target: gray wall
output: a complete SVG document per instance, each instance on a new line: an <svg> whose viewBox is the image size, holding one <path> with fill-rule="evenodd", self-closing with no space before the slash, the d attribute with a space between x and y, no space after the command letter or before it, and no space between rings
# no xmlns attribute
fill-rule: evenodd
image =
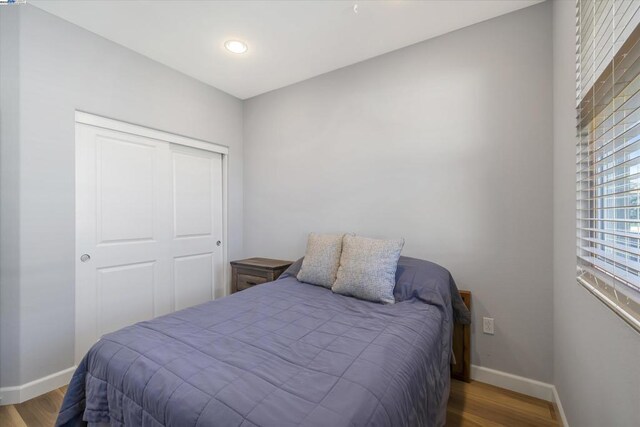
<svg viewBox="0 0 640 427"><path fill-rule="evenodd" d="M554 381L570 425L589 427L640 425L640 336L587 291L576 283L575 217L575 141L575 3L570 1L553 1L554 86Z"/></svg>
<svg viewBox="0 0 640 427"><path fill-rule="evenodd" d="M34 7L19 6L20 132L20 154L4 160L19 166L19 212L10 212L14 217L5 220L19 223L19 247L8 248L19 253L20 295L19 341L20 365L18 382L2 379L2 386L22 384L73 366L74 340L74 247L75 243L74 170L74 113L76 109L229 146L229 225L230 229L229 256L233 259L242 255L242 104L240 100L168 68ZM3 251L2 258L9 255Z"/></svg>
<svg viewBox="0 0 640 427"><path fill-rule="evenodd" d="M472 363L548 382L552 381L553 342L552 263L552 65L551 4L543 3L296 84L244 102L244 244L246 256L268 256L294 259L304 254L307 233L350 231L369 236L407 238L403 254L432 260L449 268L461 288L473 290L474 313ZM482 335L482 315L495 317L496 336Z"/></svg>
<svg viewBox="0 0 640 427"><path fill-rule="evenodd" d="M19 349L19 323L20 317L18 304L20 291L19 272L19 253L16 249L19 244L19 172L18 168L19 152L19 46L19 28L16 8L7 8L0 15L0 385L9 384L13 385L18 384L19 376L18 370L20 354Z"/></svg>

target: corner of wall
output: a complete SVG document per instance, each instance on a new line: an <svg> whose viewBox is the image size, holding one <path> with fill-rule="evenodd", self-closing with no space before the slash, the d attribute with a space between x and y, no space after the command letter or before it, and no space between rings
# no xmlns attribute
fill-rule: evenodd
<svg viewBox="0 0 640 427"><path fill-rule="evenodd" d="M19 132L20 89L19 85L20 25L21 7L0 7L0 234L2 238L0 242L0 388L19 384L20 350L19 330L20 323L19 308L20 292L19 269L20 265L19 250L19 159L20 153Z"/></svg>

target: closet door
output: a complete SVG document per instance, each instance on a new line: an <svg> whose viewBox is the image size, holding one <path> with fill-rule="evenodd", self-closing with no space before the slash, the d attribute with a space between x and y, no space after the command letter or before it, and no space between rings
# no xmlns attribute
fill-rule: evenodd
<svg viewBox="0 0 640 427"><path fill-rule="evenodd" d="M222 231L222 155L172 144L171 149L172 184L171 237L170 251L173 275L173 309L178 310L213 299L216 291L214 284L222 284L222 252L219 248Z"/></svg>
<svg viewBox="0 0 640 427"><path fill-rule="evenodd" d="M174 144L163 140L85 124L76 123L76 362L80 361L86 352L102 335L141 321L213 299L217 288L223 289L223 264L221 247L216 243L222 239L222 158L220 154Z"/></svg>

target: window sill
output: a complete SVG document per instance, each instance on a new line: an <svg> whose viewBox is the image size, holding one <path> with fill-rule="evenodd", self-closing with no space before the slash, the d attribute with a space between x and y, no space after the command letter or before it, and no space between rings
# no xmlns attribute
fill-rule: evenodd
<svg viewBox="0 0 640 427"><path fill-rule="evenodd" d="M586 280L578 276L577 282L603 303L637 332L640 333L640 319L638 315L629 311L624 310L616 300L616 297L614 293L610 293L590 283Z"/></svg>

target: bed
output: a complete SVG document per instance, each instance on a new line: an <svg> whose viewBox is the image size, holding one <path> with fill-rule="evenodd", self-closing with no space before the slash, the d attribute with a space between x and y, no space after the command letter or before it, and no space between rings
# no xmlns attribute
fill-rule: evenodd
<svg viewBox="0 0 640 427"><path fill-rule="evenodd" d="M454 321L468 324L469 314L447 269L426 261L401 256L396 276L395 304L384 305L335 294L328 289L299 282L295 277L300 261L291 266L279 279L223 298L134 325L104 336L92 348L79 365L71 381L57 420L56 426L100 425L125 426L362 426L440 426L444 424L450 381L450 362Z"/></svg>

